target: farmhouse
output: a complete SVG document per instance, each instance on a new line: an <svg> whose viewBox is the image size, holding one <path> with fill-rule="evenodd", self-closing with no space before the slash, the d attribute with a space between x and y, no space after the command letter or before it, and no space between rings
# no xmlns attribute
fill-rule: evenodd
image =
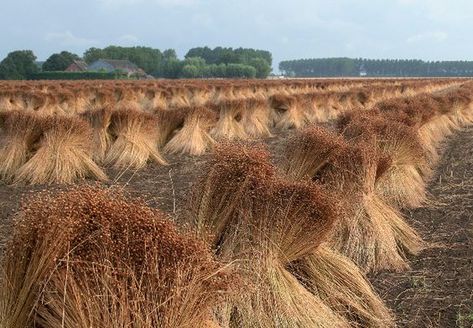
<svg viewBox="0 0 473 328"><path fill-rule="evenodd" d="M107 71L105 72L121 71L129 75L141 75L146 73L135 64L127 60L99 59L89 65L88 68L89 71Z"/></svg>
<svg viewBox="0 0 473 328"><path fill-rule="evenodd" d="M70 72L80 72L87 71L88 67L87 63L81 60L74 60L73 63L68 66L65 70L65 71Z"/></svg>
<svg viewBox="0 0 473 328"><path fill-rule="evenodd" d="M364 77L367 76L367 71L364 65L362 64L360 67L359 71L359 75L360 77Z"/></svg>

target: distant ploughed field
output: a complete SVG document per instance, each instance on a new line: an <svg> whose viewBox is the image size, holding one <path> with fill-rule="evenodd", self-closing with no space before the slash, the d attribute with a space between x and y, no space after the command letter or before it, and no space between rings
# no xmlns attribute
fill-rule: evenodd
<svg viewBox="0 0 473 328"><path fill-rule="evenodd" d="M454 327L473 323L473 303L465 288L472 281L471 270L462 267L454 272L462 279L448 287L452 291L447 310L441 304L427 308L430 294L396 303L406 291L387 285L412 274L410 263L433 251L427 214L406 218L405 213L428 213L428 207L441 193L429 193L429 184L437 178L436 170L449 164L444 152L447 138L473 123L473 82L466 79L286 79L282 80L200 80L0 82L0 247L2 266L0 284L0 327L393 327L397 324L408 327ZM472 255L469 238L458 241L464 248L454 256L466 259ZM444 234L454 234L458 226L446 225ZM441 262L454 254L440 251ZM426 259L425 270L436 271ZM459 225L469 231L472 221ZM412 317L417 305L423 314Z"/></svg>

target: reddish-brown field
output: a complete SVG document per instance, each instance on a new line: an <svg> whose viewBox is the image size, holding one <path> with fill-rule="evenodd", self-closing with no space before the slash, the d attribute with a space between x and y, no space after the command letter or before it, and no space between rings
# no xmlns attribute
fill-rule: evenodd
<svg viewBox="0 0 473 328"><path fill-rule="evenodd" d="M422 327L470 327L473 323L473 242L471 157L473 150L473 83L467 79L363 80L224 81L66 82L0 82L0 244L3 254L0 278L0 327L112 327L129 325L133 327Z"/></svg>

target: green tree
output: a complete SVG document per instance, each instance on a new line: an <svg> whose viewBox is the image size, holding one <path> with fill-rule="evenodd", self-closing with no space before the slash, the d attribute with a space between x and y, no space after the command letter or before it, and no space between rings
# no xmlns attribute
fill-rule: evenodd
<svg viewBox="0 0 473 328"><path fill-rule="evenodd" d="M218 64L220 65L214 64L210 64L212 65L206 65L203 70L203 77L208 78L222 78L226 77L226 65L224 64Z"/></svg>
<svg viewBox="0 0 473 328"><path fill-rule="evenodd" d="M62 53L56 53L52 55L46 60L42 66L43 71L63 71L69 66L73 63L74 60L78 60L80 59L78 55L65 51L60 52Z"/></svg>
<svg viewBox="0 0 473 328"><path fill-rule="evenodd" d="M167 49L163 51L163 56L164 60L177 59L177 54L175 50L173 49Z"/></svg>
<svg viewBox="0 0 473 328"><path fill-rule="evenodd" d="M465 77L469 76L473 76L473 61L449 61L439 62L441 61L429 62L418 60L378 59L367 59L359 58L355 59L347 58L316 58L314 59L305 59L286 61L282 61L279 66L282 73L288 76L307 77L330 76L358 76L362 70L367 73L367 76L382 77L402 77L406 76L421 77L437 76L441 77L446 76L461 76Z"/></svg>
<svg viewBox="0 0 473 328"><path fill-rule="evenodd" d="M198 67L202 67L206 65L206 63L204 59L200 57L187 57L184 61L184 65L192 65Z"/></svg>
<svg viewBox="0 0 473 328"><path fill-rule="evenodd" d="M89 64L99 59L104 58L104 54L103 50L98 48L93 47L86 50L83 56L84 60Z"/></svg>
<svg viewBox="0 0 473 328"><path fill-rule="evenodd" d="M214 54L214 50L210 49L210 48L206 46L204 47L198 47L190 49L185 56L185 58L198 57L203 58L206 62L208 64L213 64L217 63L217 61Z"/></svg>
<svg viewBox="0 0 473 328"><path fill-rule="evenodd" d="M198 47L190 49L184 58L196 57L200 57L204 59L207 64L242 64L249 65L251 60L258 58L263 59L271 68L272 62L272 55L269 51L252 49L253 48L239 48L235 49L231 48L219 47L212 49L206 46L207 47Z"/></svg>
<svg viewBox="0 0 473 328"><path fill-rule="evenodd" d="M185 65L182 69L181 73L181 77L186 78L196 78L201 77L202 69L194 65Z"/></svg>
<svg viewBox="0 0 473 328"><path fill-rule="evenodd" d="M214 77L223 78L227 76L227 71L226 73L227 66L224 64L218 64L220 65L215 65L214 74L213 78Z"/></svg>
<svg viewBox="0 0 473 328"><path fill-rule="evenodd" d="M172 78L177 78L179 77L183 67L183 62L178 59L170 59L165 61L161 64L159 69L152 73L155 77L167 78L174 79Z"/></svg>
<svg viewBox="0 0 473 328"><path fill-rule="evenodd" d="M30 78L33 74L38 72L38 68L35 62L36 58L35 54L30 50L22 50L18 51L14 51L9 53L5 59L0 62L0 79L12 79L17 80Z"/></svg>
<svg viewBox="0 0 473 328"><path fill-rule="evenodd" d="M266 78L271 72L271 67L270 65L265 59L261 58L253 58L249 60L248 64L256 69L256 77L259 78Z"/></svg>
<svg viewBox="0 0 473 328"><path fill-rule="evenodd" d="M228 64L226 67L226 77L231 78L255 78L256 74L256 69L253 67L248 65L240 64Z"/></svg>

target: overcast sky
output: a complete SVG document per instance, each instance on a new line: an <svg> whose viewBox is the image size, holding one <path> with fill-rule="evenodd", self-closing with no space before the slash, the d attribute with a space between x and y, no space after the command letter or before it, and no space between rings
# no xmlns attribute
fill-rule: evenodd
<svg viewBox="0 0 473 328"><path fill-rule="evenodd" d="M270 50L273 54L275 68L280 60L289 59L323 57L410 58L433 60L473 60L473 1L469 0L257 0L2 0L0 19L0 59L12 50L29 49L34 51L39 60L44 60L55 51L68 50L81 55L89 47L104 47L111 44L124 46L143 45L161 49L174 48L182 57L190 47L207 45L211 46L251 47Z"/></svg>

